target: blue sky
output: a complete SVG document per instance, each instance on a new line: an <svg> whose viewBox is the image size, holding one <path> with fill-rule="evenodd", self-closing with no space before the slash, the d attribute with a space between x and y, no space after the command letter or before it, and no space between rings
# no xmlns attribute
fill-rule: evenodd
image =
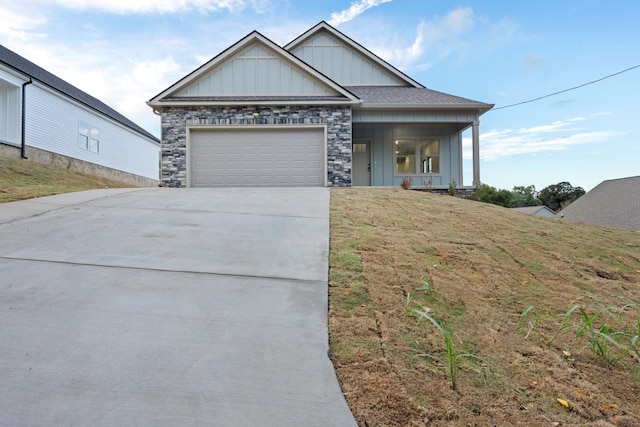
<svg viewBox="0 0 640 427"><path fill-rule="evenodd" d="M0 5L0 43L110 105L158 136L160 120L144 102L255 29L282 46L323 19L429 88L493 104L497 108L561 91L640 65L640 3L636 0L548 0L526 1L461 0L456 2L427 0L99 0L7 0ZM603 180L640 175L640 67L591 85L519 106L491 111L481 117L481 181L499 188L534 185L539 189L565 180L589 190ZM471 184L470 135L465 134L465 183Z"/></svg>

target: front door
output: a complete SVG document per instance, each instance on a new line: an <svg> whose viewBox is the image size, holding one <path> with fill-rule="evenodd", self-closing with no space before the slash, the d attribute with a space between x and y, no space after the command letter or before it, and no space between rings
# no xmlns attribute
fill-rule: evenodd
<svg viewBox="0 0 640 427"><path fill-rule="evenodd" d="M370 141L366 140L355 140L352 145L352 186L371 186L371 166L370 145Z"/></svg>

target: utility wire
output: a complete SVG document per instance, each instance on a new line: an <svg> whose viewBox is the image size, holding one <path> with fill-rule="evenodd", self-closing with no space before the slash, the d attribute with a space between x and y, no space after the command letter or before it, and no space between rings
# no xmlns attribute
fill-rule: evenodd
<svg viewBox="0 0 640 427"><path fill-rule="evenodd" d="M635 69L640 68L640 64L626 69L606 76L583 84L560 91L525 101L520 102L504 106L491 109L490 111L500 110L536 101L553 96L573 90L589 85L596 83L601 81Z"/></svg>

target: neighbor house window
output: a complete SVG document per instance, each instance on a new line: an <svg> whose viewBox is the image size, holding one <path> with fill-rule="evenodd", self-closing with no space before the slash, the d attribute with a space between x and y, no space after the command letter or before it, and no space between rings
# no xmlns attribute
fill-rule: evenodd
<svg viewBox="0 0 640 427"><path fill-rule="evenodd" d="M0 140L15 144L19 144L20 140L20 88L4 80L0 80Z"/></svg>
<svg viewBox="0 0 640 427"><path fill-rule="evenodd" d="M79 148L87 150L92 152L99 153L99 129L95 127L90 126L89 124L79 120L79 127L78 144Z"/></svg>
<svg viewBox="0 0 640 427"><path fill-rule="evenodd" d="M395 141L395 155L396 159L395 166L395 175L422 174L440 174L440 143L439 139L429 138L430 139L420 138L405 139L399 139Z"/></svg>

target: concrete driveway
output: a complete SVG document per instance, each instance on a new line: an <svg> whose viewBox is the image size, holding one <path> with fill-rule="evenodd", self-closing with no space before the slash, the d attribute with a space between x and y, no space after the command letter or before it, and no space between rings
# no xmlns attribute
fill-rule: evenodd
<svg viewBox="0 0 640 427"><path fill-rule="evenodd" d="M0 425L161 426L356 426L341 392L328 356L327 307L328 235L329 189L155 189L100 190L49 197L0 205Z"/></svg>

